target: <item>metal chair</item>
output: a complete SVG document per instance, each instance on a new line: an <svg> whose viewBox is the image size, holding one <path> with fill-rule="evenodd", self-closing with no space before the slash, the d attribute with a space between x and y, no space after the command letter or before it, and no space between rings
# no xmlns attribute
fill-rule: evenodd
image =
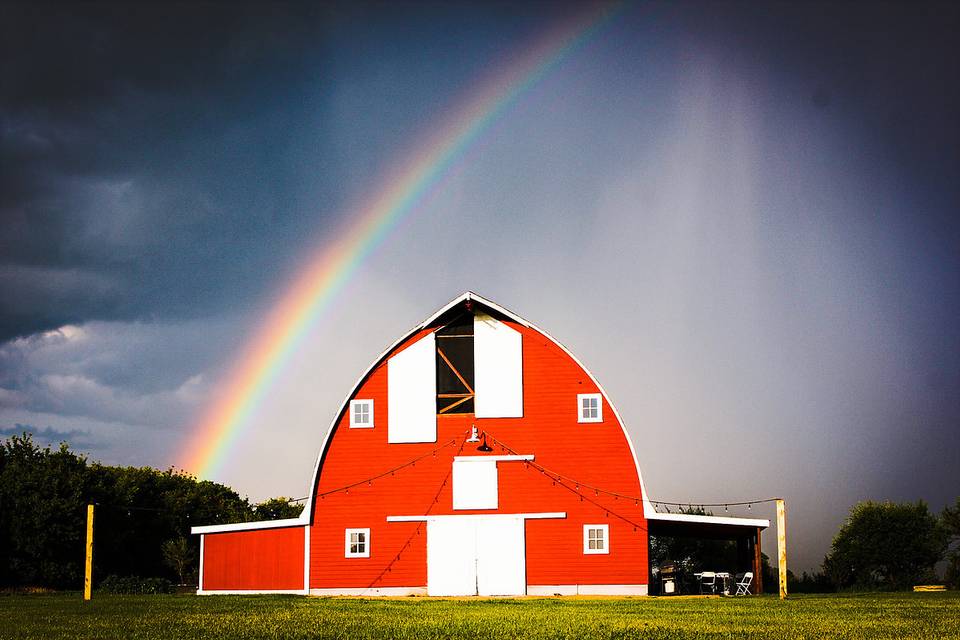
<svg viewBox="0 0 960 640"><path fill-rule="evenodd" d="M705 571L700 574L700 594L708 593L712 594L715 593L716 581L716 573Z"/></svg>
<svg viewBox="0 0 960 640"><path fill-rule="evenodd" d="M753 576L753 572L746 572L736 583L737 588L735 594L737 596L750 594L750 587L752 583Z"/></svg>

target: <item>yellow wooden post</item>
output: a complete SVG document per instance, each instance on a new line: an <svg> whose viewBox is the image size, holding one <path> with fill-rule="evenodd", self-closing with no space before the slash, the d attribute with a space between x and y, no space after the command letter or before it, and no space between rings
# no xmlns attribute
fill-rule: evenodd
<svg viewBox="0 0 960 640"><path fill-rule="evenodd" d="M779 587L780 598L783 599L787 597L787 567L785 519L785 501L782 499L776 499L777 517L778 555Z"/></svg>
<svg viewBox="0 0 960 640"><path fill-rule="evenodd" d="M85 570L84 583L84 600L88 602L91 598L92 586L93 543L94 504L87 504L87 522L86 545Z"/></svg>

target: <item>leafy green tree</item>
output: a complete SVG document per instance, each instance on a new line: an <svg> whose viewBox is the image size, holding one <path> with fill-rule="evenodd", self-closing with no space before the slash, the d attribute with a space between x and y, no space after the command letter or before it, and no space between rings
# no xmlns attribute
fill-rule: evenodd
<svg viewBox="0 0 960 640"><path fill-rule="evenodd" d="M179 579L179 584L186 584L188 575L192 573L194 559L196 554L186 538L182 536L164 542L161 548L164 561L177 575Z"/></svg>
<svg viewBox="0 0 960 640"><path fill-rule="evenodd" d="M272 498L256 504L253 508L253 519L257 521L263 521L283 519L296 518L303 512L304 505L293 502L291 498L283 497L276 498Z"/></svg>
<svg viewBox="0 0 960 640"><path fill-rule="evenodd" d="M892 590L907 589L930 578L935 563L939 561L947 546L946 535L937 517L929 512L927 505L923 501L902 504L866 501L853 507L849 517L833 540L831 550L824 561L824 570L837 588L877 589Z"/></svg>
<svg viewBox="0 0 960 640"><path fill-rule="evenodd" d="M0 443L0 552L0 580L9 585L44 585L62 588L79 588L82 583L82 567L85 534L83 524L85 517L84 480L87 468L86 460L70 452L64 443L57 449L39 448L28 433L19 436L13 436Z"/></svg>
<svg viewBox="0 0 960 640"><path fill-rule="evenodd" d="M949 587L955 589L960 588L960 497L958 497L954 505L945 507L941 515L941 522L945 532L949 539L950 550L946 557L947 565L944 580Z"/></svg>

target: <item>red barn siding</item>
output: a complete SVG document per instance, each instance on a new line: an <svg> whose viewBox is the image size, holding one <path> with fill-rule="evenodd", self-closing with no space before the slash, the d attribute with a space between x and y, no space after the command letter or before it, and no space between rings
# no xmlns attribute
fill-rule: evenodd
<svg viewBox="0 0 960 640"><path fill-rule="evenodd" d="M288 527L284 528L205 534L203 545L203 587L204 591L227 590L300 590L304 588L304 548L305 536L303 527Z"/></svg>
<svg viewBox="0 0 960 640"><path fill-rule="evenodd" d="M341 416L325 454L316 489L318 494L360 481L427 453L455 437L459 442L393 475L315 500L311 535L310 588L359 588L426 585L426 523L387 523L388 515L567 512L564 520L531 520L526 523L527 584L647 584L647 527L641 503L580 488L581 495L556 484L533 466L518 462L498 462L500 503L497 511L453 511L451 478L453 455L479 455L473 444L457 449L473 424L521 454L534 454L536 464L581 482L629 496L641 496L635 461L623 430L605 397L601 423L578 423L577 394L599 392L589 375L553 341L532 329L508 321L509 325L523 334L524 417L480 420L469 414L439 416L437 443L387 444L388 417L386 358L373 371L350 398L375 400L374 429L349 429L349 415ZM611 553L585 556L582 551L583 524L609 524ZM370 527L371 551L370 558L344 558L344 528ZM400 345L391 356L426 334L422 330Z"/></svg>

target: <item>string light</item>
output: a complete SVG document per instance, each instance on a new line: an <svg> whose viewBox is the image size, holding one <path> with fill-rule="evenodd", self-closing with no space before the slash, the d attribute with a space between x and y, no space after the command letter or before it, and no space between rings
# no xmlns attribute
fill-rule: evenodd
<svg viewBox="0 0 960 640"><path fill-rule="evenodd" d="M556 472L549 470L535 462L531 462L534 468L540 470L542 474L554 477L554 484L559 481L563 486L563 479L575 485L578 492L581 484L588 489L592 489L596 492L612 496L616 499L620 497L634 500L637 507L642 498L612 491L590 485L562 475ZM699 508L738 506L774 502L780 498L774 497L749 501L728 503L701 503ZM667 507L672 506L677 508L679 513L685 508L689 509L694 506L690 503L685 503L662 501L655 501L654 504L660 507ZM517 454L517 452L487 431L483 432L499 447L506 452Z"/></svg>

